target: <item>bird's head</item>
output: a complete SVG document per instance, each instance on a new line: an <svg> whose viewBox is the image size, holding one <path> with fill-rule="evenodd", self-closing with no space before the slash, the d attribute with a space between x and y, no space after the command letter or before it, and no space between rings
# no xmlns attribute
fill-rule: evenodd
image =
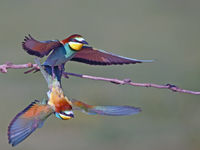
<svg viewBox="0 0 200 150"><path fill-rule="evenodd" d="M76 34L74 34L65 39L60 42L64 45L67 44L69 44L69 47L73 50L77 51L81 50L81 49L85 43L87 46L88 44L84 38L80 35Z"/></svg>
<svg viewBox="0 0 200 150"><path fill-rule="evenodd" d="M69 111L62 111L59 113L55 112L56 117L63 120L68 120L74 118L74 115L72 111L70 110L71 111L67 110Z"/></svg>

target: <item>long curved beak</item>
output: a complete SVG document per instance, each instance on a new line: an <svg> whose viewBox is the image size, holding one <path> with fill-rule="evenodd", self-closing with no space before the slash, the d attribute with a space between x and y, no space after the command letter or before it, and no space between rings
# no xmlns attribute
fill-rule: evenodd
<svg viewBox="0 0 200 150"><path fill-rule="evenodd" d="M80 42L83 44L89 45L88 44L88 42L84 40Z"/></svg>

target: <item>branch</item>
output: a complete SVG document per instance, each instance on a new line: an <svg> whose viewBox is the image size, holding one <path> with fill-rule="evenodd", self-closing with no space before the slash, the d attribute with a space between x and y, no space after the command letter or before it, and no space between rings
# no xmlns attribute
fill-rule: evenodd
<svg viewBox="0 0 200 150"><path fill-rule="evenodd" d="M187 90L183 89L171 84L160 85L151 83L137 83L133 82L129 79L120 80L118 79L108 78L92 76L88 75L78 74L74 73L64 72L63 75L66 78L70 78L67 76L73 76L87 79L96 80L104 81L109 82L115 84L126 85L124 84L139 87L151 87L161 89L168 89L174 92L184 93L196 95L200 95L200 91L195 91ZM32 68L24 73L28 73L34 71L34 70L37 71L39 70L38 66L35 64L30 63L24 64L20 64L16 65L11 63L6 63L2 65L0 65L0 72L5 73L7 73L7 69L17 69Z"/></svg>
<svg viewBox="0 0 200 150"><path fill-rule="evenodd" d="M32 68L30 71L30 73L32 69L32 71L35 70L39 69L40 68L36 65L38 64L26 63L28 64L20 64L16 65L10 62L6 62L5 64L1 65L0 66L0 72L3 73L7 73L7 69L19 69ZM27 72L28 74L28 71Z"/></svg>
<svg viewBox="0 0 200 150"><path fill-rule="evenodd" d="M69 73L65 72L64 75L64 77L65 75L67 79L68 77L68 75L83 78L95 80L105 81L110 82L115 84L126 85L124 84L138 87L151 87L161 89L168 89L174 92L186 93L196 95L200 95L200 91L193 91L182 89L178 87L175 85L169 84L161 85L150 83L137 83L133 82L129 79L120 80L118 79L109 78L99 77L87 75L78 74L74 73Z"/></svg>

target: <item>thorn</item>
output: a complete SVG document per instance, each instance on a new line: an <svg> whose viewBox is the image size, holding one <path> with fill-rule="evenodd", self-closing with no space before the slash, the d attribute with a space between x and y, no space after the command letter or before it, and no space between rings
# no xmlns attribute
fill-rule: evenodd
<svg viewBox="0 0 200 150"><path fill-rule="evenodd" d="M34 68L33 68L29 70L24 72L24 74L27 74L34 71L36 69Z"/></svg>
<svg viewBox="0 0 200 150"><path fill-rule="evenodd" d="M178 88L176 85L173 85L173 84L166 84L166 86L168 86L168 89L171 89L173 92L177 92L177 89L176 88ZM175 89L174 89L175 88Z"/></svg>
<svg viewBox="0 0 200 150"><path fill-rule="evenodd" d="M32 63L28 63L27 65L30 69L31 67L32 69L33 65Z"/></svg>
<svg viewBox="0 0 200 150"><path fill-rule="evenodd" d="M172 84L164 84L169 87L167 88L177 88L177 86Z"/></svg>
<svg viewBox="0 0 200 150"><path fill-rule="evenodd" d="M129 83L132 82L131 79L128 78L123 80L125 83Z"/></svg>
<svg viewBox="0 0 200 150"><path fill-rule="evenodd" d="M8 66L10 66L14 64L10 62L9 62L4 63Z"/></svg>
<svg viewBox="0 0 200 150"><path fill-rule="evenodd" d="M110 81L111 83L116 84L122 84L114 81Z"/></svg>

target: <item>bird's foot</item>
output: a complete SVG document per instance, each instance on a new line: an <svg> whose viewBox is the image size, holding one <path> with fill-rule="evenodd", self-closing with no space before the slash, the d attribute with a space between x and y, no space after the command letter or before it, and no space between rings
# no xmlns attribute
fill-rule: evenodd
<svg viewBox="0 0 200 150"><path fill-rule="evenodd" d="M65 78L69 78L68 74L65 72L62 73Z"/></svg>

